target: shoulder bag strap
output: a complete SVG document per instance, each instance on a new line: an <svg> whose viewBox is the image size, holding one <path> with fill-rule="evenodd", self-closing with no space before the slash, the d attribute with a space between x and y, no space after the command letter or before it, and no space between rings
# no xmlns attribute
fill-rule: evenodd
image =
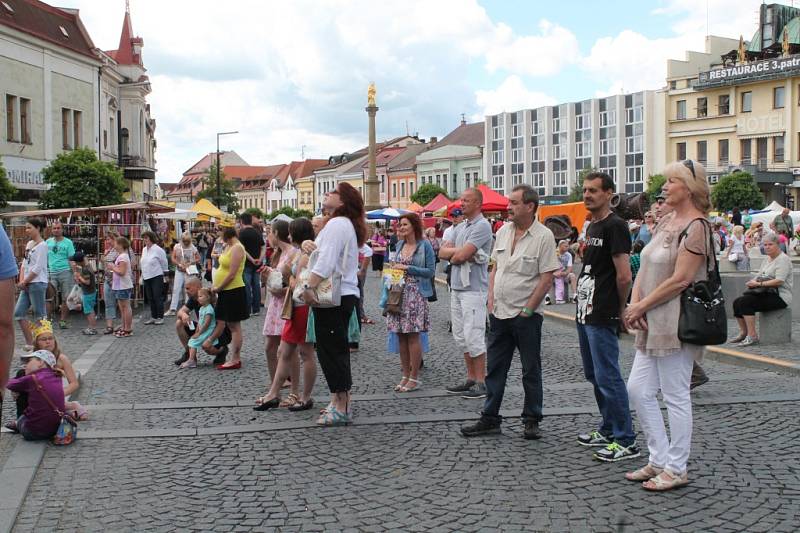
<svg viewBox="0 0 800 533"><path fill-rule="evenodd" d="M30 374L34 382L36 387L51 407L59 417L64 417L65 413L58 409L47 393L46 393L41 385L38 380L35 374Z"/></svg>

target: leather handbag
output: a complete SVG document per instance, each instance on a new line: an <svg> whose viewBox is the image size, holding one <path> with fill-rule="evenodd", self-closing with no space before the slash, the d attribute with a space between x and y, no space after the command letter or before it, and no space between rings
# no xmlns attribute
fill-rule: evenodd
<svg viewBox="0 0 800 533"><path fill-rule="evenodd" d="M749 288L743 291L743 295L755 296L774 295L779 295L779 290L775 287L756 287L754 288ZM775 278L769 276L759 276L754 280L758 282L769 281Z"/></svg>
<svg viewBox="0 0 800 533"><path fill-rule="evenodd" d="M702 346L724 344L727 340L727 321L724 296L722 290L716 254L713 255L713 269L709 259L708 246L706 252L707 280L693 282L680 295L680 314L678 328L678 337L680 341L689 344ZM686 236L689 226L679 235L679 241ZM710 250L715 249L712 238L709 232ZM706 219L694 219L699 220L708 225Z"/></svg>
<svg viewBox="0 0 800 533"><path fill-rule="evenodd" d="M389 288L385 308L386 313L391 314L398 315L402 313L403 293L404 286L400 284L394 284Z"/></svg>
<svg viewBox="0 0 800 533"><path fill-rule="evenodd" d="M284 320L289 320L292 318L293 306L294 305L293 300L292 291L287 290L285 294L281 312L281 318Z"/></svg>

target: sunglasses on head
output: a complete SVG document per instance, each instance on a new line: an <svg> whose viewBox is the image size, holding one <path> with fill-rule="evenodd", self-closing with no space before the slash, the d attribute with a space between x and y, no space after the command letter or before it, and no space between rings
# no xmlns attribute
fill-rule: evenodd
<svg viewBox="0 0 800 533"><path fill-rule="evenodd" d="M688 159L682 162L684 166L685 166L690 170L692 175L695 180L696 176L693 161Z"/></svg>

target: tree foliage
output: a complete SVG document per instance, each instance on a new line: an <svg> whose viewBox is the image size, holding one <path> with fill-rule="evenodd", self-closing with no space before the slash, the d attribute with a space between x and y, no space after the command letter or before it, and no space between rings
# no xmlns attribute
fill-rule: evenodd
<svg viewBox="0 0 800 533"><path fill-rule="evenodd" d="M16 189L7 178L6 171L0 159L0 208L8 206L8 201L11 200L16 193Z"/></svg>
<svg viewBox="0 0 800 533"><path fill-rule="evenodd" d="M656 201L657 197L661 192L662 188L666 181L666 177L661 174L656 174L648 177L647 186L646 192L649 200L652 203Z"/></svg>
<svg viewBox="0 0 800 533"><path fill-rule="evenodd" d="M249 214L260 219L263 219L265 215L264 214L262 210L256 207L252 207L245 209L243 213Z"/></svg>
<svg viewBox="0 0 800 533"><path fill-rule="evenodd" d="M593 172L597 172L598 168L592 167L581 170L576 180L571 189L566 202L579 202L583 201L583 182L586 176Z"/></svg>
<svg viewBox="0 0 800 533"><path fill-rule="evenodd" d="M717 184L713 186L711 193L712 203L717 210L722 211L730 211L733 207L755 209L757 210L763 208L765 204L764 197L750 173L742 171L739 171L721 176Z"/></svg>
<svg viewBox="0 0 800 533"><path fill-rule="evenodd" d="M42 171L44 182L50 186L43 194L39 202L39 207L47 209L59 208L88 207L117 204L125 202L124 194L126 187L122 171L115 163L100 161L94 151L88 148L80 148L61 153Z"/></svg>
<svg viewBox="0 0 800 533"><path fill-rule="evenodd" d="M202 186L201 190L197 195L197 199L205 198L221 209L231 214L238 214L239 208L238 200L233 182L225 177L224 172L220 171L220 195L217 194L217 166L215 161L209 168L202 180Z"/></svg>
<svg viewBox="0 0 800 533"><path fill-rule="evenodd" d="M280 214L284 214L289 217L293 219L303 217L310 219L313 218L314 214L311 211L303 209L294 209L289 206L284 206L266 215L267 219L271 220Z"/></svg>
<svg viewBox="0 0 800 533"><path fill-rule="evenodd" d="M437 195L442 194L447 195L445 189L438 185L432 184L425 184L420 186L415 193L411 195L410 199L414 202L421 206L424 206L434 199Z"/></svg>

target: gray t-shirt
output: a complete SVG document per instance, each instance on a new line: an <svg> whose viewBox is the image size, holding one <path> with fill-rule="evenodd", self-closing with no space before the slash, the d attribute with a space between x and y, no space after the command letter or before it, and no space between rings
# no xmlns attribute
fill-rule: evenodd
<svg viewBox="0 0 800 533"><path fill-rule="evenodd" d="M479 251L483 251L487 257L491 255L493 239L491 225L483 216L479 216L471 220L466 220L456 226L454 230L454 244L457 249L468 243L473 244ZM452 265L451 276L451 289L461 291L488 292L488 262L478 264L473 261L468 265ZM461 270L469 267L469 286L464 286L461 280Z"/></svg>

